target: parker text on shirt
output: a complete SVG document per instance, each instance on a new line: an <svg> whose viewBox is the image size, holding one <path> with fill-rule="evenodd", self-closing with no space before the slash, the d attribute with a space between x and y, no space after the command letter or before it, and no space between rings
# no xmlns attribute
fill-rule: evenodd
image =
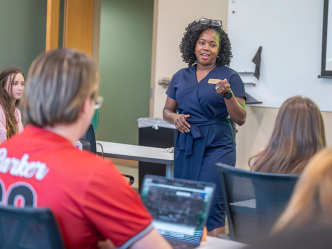
<svg viewBox="0 0 332 249"><path fill-rule="evenodd" d="M0 173L6 174L9 170L10 175L22 177L29 178L30 178L34 176L35 175L36 180L41 180L45 177L49 170L49 169L46 164L38 161L36 162L33 161L31 162L28 161L29 156L28 154L24 154L21 159L18 159L14 157L7 157L7 149L5 148L1 148L0 151Z"/></svg>

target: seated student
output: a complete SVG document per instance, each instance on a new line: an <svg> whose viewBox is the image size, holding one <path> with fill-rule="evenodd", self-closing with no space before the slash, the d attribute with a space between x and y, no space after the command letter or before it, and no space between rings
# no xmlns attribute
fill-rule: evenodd
<svg viewBox="0 0 332 249"><path fill-rule="evenodd" d="M277 234L284 231L292 230L302 228L319 229L332 228L332 196L331 192L332 188L332 148L328 148L318 153L311 160L306 167L297 183L291 199L286 209L274 227L273 234Z"/></svg>
<svg viewBox="0 0 332 249"><path fill-rule="evenodd" d="M296 248L303 249L311 249L315 248L320 249L332 249L332 239L331 235L332 233L332 229L331 225L326 227L321 227L312 229L307 227L288 230L283 231L273 236L266 238L255 244L246 248L247 249L292 249Z"/></svg>
<svg viewBox="0 0 332 249"><path fill-rule="evenodd" d="M71 49L56 49L43 54L34 60L28 73L27 84L22 102L22 110L29 124L23 132L0 145L0 187L6 190L4 201L0 201L4 205L43 207L49 207L57 219L64 241L66 248L97 248L98 241L110 240L118 248L172 248L166 241L151 225L152 219L138 196L110 161L98 157L94 154L74 148L77 140L86 132L95 111L95 107L100 106L98 72L96 64L85 54Z"/></svg>
<svg viewBox="0 0 332 249"><path fill-rule="evenodd" d="M295 96L285 101L279 110L271 138L266 148L264 148L255 156L249 159L249 165L252 171L257 171L267 173L294 174L300 174L303 170L309 161L315 154L326 146L324 124L321 112L315 103L311 100L307 98L303 98L299 96ZM255 162L251 165L252 159Z"/></svg>
<svg viewBox="0 0 332 249"><path fill-rule="evenodd" d="M23 125L21 119L21 114L18 108L24 89L25 84L25 80L22 71L17 68L13 67L9 67L0 73L0 85L1 83L0 92L0 143L6 140L12 136L22 131L23 131Z"/></svg>

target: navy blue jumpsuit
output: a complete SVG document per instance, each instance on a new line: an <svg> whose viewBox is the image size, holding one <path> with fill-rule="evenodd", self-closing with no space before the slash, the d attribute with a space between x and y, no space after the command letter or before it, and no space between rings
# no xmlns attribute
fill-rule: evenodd
<svg viewBox="0 0 332 249"><path fill-rule="evenodd" d="M216 183L216 189L212 202L207 224L207 230L211 230L225 225L225 220L224 203L221 191L221 187L217 170L215 164L219 162L229 165L235 166L236 156L235 144L233 130L229 121L226 105L223 96L215 91L215 84L208 84L209 79L227 79L235 96L245 98L244 84L238 74L233 70L225 66L218 66L211 70L204 79L197 83L196 70L196 65L179 70L173 77L166 93L170 98L176 100L178 105L177 110L179 114L189 114L190 116L186 121L191 125L190 132L186 133L178 132L175 144L174 165L174 177L178 178L209 182Z"/></svg>

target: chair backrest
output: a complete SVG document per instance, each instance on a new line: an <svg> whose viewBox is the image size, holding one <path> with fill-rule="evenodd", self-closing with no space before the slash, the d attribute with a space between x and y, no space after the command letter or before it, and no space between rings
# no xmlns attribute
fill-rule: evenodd
<svg viewBox="0 0 332 249"><path fill-rule="evenodd" d="M96 142L94 130L92 125L91 123L85 135L81 138L80 139L81 144L82 142L83 148L84 149L90 151L94 153L96 153Z"/></svg>
<svg viewBox="0 0 332 249"><path fill-rule="evenodd" d="M285 209L289 201L299 175L281 174L274 174L246 171L218 163L217 167L221 184L229 226L230 238L240 242L250 244L269 235L273 227L280 216Z"/></svg>
<svg viewBox="0 0 332 249"><path fill-rule="evenodd" d="M62 249L64 247L57 223L50 209L46 208L20 208L0 206L0 248L12 249L17 248L51 249Z"/></svg>

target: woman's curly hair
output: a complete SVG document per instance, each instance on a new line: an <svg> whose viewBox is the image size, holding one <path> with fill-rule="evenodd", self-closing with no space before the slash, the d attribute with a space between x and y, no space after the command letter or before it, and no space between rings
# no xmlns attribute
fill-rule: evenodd
<svg viewBox="0 0 332 249"><path fill-rule="evenodd" d="M202 24L198 21L194 21L188 25L185 32L179 47L182 55L183 61L189 65L187 66L191 66L196 63L197 59L195 53L194 54L196 43L202 32L208 29L214 29L218 33L220 40L220 50L216 62L219 67L224 65L229 66L232 57L231 46L228 36L223 29L219 26L214 26L210 23L206 24Z"/></svg>

